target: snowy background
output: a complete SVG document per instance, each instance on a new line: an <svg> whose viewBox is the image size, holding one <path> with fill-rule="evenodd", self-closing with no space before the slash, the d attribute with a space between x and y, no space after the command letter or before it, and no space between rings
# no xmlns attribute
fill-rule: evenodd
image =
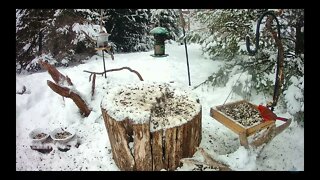
<svg viewBox="0 0 320 180"><path fill-rule="evenodd" d="M119 171L112 158L111 148L104 122L101 113L100 104L107 91L121 84L139 82L138 76L126 70L108 73L106 79L102 76L96 76L95 96L91 97L91 84L88 73L82 72L85 70L99 72L103 71L102 56L96 55L87 60L83 60L84 64L73 66L57 68L61 73L70 77L75 87L90 105L92 109L91 114L85 118L80 115L79 110L71 99L63 98L48 87L46 81L52 79L48 72L42 71L32 74L22 73L16 75L16 92L20 91L26 86L26 92L22 95L16 94L16 171L50 171L54 170L73 171ZM233 170L246 171L304 171L304 128L293 121L287 129L272 140L259 155L252 149L247 150L241 146L237 135L210 116L210 108L219 105L223 104L236 81L241 73L234 73L225 86L214 88L205 84L194 89L198 85L204 81L213 73L218 71L225 61L207 59L202 55L201 46L196 44L189 44L188 49L192 87L189 87L199 98L202 106L202 140L200 146L217 159L230 166ZM115 54L114 62L108 54L105 58L106 62L106 69L118 68L126 66L138 71L145 81L156 82L168 82L172 81L176 84L188 87L188 78L184 46L170 40L166 45L166 53L170 56L159 58L152 57L153 51ZM74 147L66 152L59 151L55 145L49 154L44 154L30 149L31 141L28 135L35 128L45 128L48 132L60 127L74 128L79 145L78 149ZM263 94L257 94L252 90L252 97L247 100L254 104L264 104L272 97L267 97ZM286 110L280 105L275 108L275 112L279 117L293 118ZM201 168L185 165L176 169L178 171L205 170L213 170L209 168ZM295 88L289 88L286 93L286 100L288 101L295 96ZM232 93L227 102L231 102L244 98ZM239 80L244 83L251 79L244 72ZM194 155L195 159L203 160L201 155L197 151ZM292 108L299 106L294 104L296 101L292 100ZM292 79L293 82L299 83L300 79ZM277 121L277 125L282 123Z"/></svg>

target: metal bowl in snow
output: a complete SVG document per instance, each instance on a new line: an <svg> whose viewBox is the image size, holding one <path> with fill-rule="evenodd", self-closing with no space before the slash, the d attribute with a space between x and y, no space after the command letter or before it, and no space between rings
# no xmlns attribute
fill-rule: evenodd
<svg viewBox="0 0 320 180"><path fill-rule="evenodd" d="M63 143L65 143L69 141L73 138L75 134L75 130L71 128L64 129L62 128L57 128L50 132L50 134L51 138L56 141Z"/></svg>
<svg viewBox="0 0 320 180"><path fill-rule="evenodd" d="M31 138L33 142L43 142L49 137L49 133L44 129L42 128L38 128L36 129L35 129L29 133L29 137Z"/></svg>

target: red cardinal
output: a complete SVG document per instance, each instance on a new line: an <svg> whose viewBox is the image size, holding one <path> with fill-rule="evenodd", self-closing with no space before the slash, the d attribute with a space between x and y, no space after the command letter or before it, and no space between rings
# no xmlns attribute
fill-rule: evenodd
<svg viewBox="0 0 320 180"><path fill-rule="evenodd" d="M279 117L275 114L268 108L264 106L260 105L259 104L258 109L259 111L265 122L266 121L272 121L270 120L274 121L278 119L279 120L283 121L287 121L288 119L280 117Z"/></svg>

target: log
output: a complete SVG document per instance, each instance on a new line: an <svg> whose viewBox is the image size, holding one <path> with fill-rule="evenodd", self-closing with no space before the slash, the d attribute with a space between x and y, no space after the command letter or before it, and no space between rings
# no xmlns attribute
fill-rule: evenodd
<svg viewBox="0 0 320 180"><path fill-rule="evenodd" d="M184 108L194 108L195 115L190 116L190 118L181 120L178 124L173 124L177 122L177 118L185 118L189 116L178 116L184 113L175 109L178 105L174 104L174 98L168 96L169 92L164 92L160 93L154 92L145 86L140 88L150 92L151 97L145 94L138 94L139 87L134 88L135 91L129 91L132 86L124 86L123 90L119 87L118 91L113 91L104 98L101 104L101 109L111 145L112 149L113 158L120 170L149 171L158 171L162 169L170 170L174 170L181 165L180 159L185 158L192 157L200 143L202 136L201 121L202 115L201 107L198 101L194 101L195 106L187 106ZM144 117L149 117L149 119L136 121L135 116L139 116L136 111L134 116L126 115L127 117L123 116L124 112L130 107L129 113L134 108L131 104L138 104L142 104L136 108L144 108L149 107L149 109L143 109L143 112L150 112ZM120 112L122 118L118 117L114 112ZM186 97L179 99L187 102ZM129 101L131 94L134 100ZM158 96L153 98L155 102L153 102L151 96ZM142 100L136 97L144 97ZM113 104L111 107L105 104ZM177 116L172 115L173 111ZM146 100L150 100L149 105ZM142 105L143 100L146 104ZM164 114L159 113L163 110ZM124 95L122 100L120 96ZM162 86L160 89L165 90ZM138 103L134 101L138 99ZM186 112L190 113L191 110Z"/></svg>

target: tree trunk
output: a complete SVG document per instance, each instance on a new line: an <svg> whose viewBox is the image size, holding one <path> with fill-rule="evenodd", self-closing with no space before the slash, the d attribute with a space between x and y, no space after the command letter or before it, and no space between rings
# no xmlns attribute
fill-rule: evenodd
<svg viewBox="0 0 320 180"><path fill-rule="evenodd" d="M296 31L296 35L295 50L295 54L297 55L303 53L304 53L304 40L303 31L302 33L301 29L303 25L302 23L298 22L297 22L295 27Z"/></svg>
<svg viewBox="0 0 320 180"><path fill-rule="evenodd" d="M132 124L130 120L126 119L121 121L113 119L107 112L106 110L101 107L102 112L112 149L113 158L120 170L156 171L163 169L170 170L175 170L180 164L180 160L183 158L192 157L200 143L202 138L201 133L202 133L201 124L201 111L191 120L186 123L176 127L165 129L161 129L154 132L150 132L150 123L138 124Z"/></svg>

